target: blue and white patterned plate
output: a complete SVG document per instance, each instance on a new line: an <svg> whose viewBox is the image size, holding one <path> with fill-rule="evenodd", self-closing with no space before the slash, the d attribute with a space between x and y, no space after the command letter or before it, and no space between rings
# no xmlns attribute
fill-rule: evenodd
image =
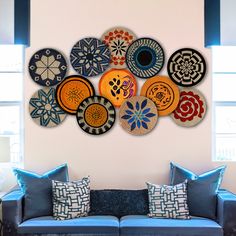
<svg viewBox="0 0 236 236"><path fill-rule="evenodd" d="M59 106L56 101L55 95L56 91L54 88L45 88L39 90L35 93L33 95L30 100L29 105L29 111L31 116L36 123L42 126L50 128L50 127L54 127L58 125L65 119L66 115L66 114Z"/></svg>
<svg viewBox="0 0 236 236"><path fill-rule="evenodd" d="M64 78L66 74L67 68L67 64L65 59L60 52L50 48L46 48L38 51L32 56L29 63L29 67L28 67L30 75L33 80L40 85L45 86L53 86L61 82Z"/></svg>
<svg viewBox="0 0 236 236"><path fill-rule="evenodd" d="M149 133L156 125L158 118L158 112L156 106L153 101L146 97L142 96L135 96L125 100L121 106L119 112L119 117L120 123L123 129L127 131L129 133L135 135L143 135Z"/></svg>
<svg viewBox="0 0 236 236"><path fill-rule="evenodd" d="M78 74L83 76L90 77L98 75L102 73L106 70L109 65L110 61L110 52L108 46L106 45L101 41L95 38L84 38L76 43L73 47L70 56L70 60L73 67Z"/></svg>
<svg viewBox="0 0 236 236"><path fill-rule="evenodd" d="M130 71L135 75L141 78L149 78L154 76L159 73L159 72L162 68L164 64L164 52L162 48L159 43L154 40L150 38L139 38L130 45L127 51L126 56L126 63Z"/></svg>

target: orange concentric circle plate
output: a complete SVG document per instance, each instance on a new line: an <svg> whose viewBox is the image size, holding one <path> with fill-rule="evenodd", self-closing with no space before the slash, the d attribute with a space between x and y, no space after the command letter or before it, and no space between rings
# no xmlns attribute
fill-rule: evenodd
<svg viewBox="0 0 236 236"><path fill-rule="evenodd" d="M99 90L100 94L110 100L113 105L117 107L120 107L124 100L128 98L130 98L136 95L137 89L137 83L135 78L128 70L124 69L112 69L104 73L99 82Z"/></svg>
<svg viewBox="0 0 236 236"><path fill-rule="evenodd" d="M81 76L79 76L74 75L66 78L57 88L56 94L58 103L63 110L71 114L76 114L78 107L83 100L88 97L93 96L94 96L95 92L94 88L90 81L85 78Z"/></svg>
<svg viewBox="0 0 236 236"><path fill-rule="evenodd" d="M141 95L147 97L153 101L156 104L158 111L159 116L166 116L173 112L176 108L178 106L179 100L180 95L178 86L168 77L166 76L156 76L147 80L144 84L141 90Z"/></svg>

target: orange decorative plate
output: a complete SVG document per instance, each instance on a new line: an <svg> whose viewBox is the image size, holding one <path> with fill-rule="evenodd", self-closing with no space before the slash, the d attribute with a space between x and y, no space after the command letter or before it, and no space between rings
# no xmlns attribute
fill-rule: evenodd
<svg viewBox="0 0 236 236"><path fill-rule="evenodd" d="M74 75L72 76L68 76L62 83L58 85L56 93L57 101L61 108L65 111L71 114L76 114L78 107L82 101L86 98L94 95L95 91L93 86L90 81L85 78L81 76L78 76Z"/></svg>
<svg viewBox="0 0 236 236"><path fill-rule="evenodd" d="M82 130L83 130L88 133L94 135L99 135L104 133L111 129L115 121L116 115L115 109L114 107L109 100L104 97L98 96L94 96L92 97L86 98L80 105L78 108L77 115L77 121Z"/></svg>
<svg viewBox="0 0 236 236"><path fill-rule="evenodd" d="M131 97L135 96L137 91L137 85L135 77L127 70L123 69L112 69L105 73L104 73L99 82L99 90L100 94L110 100L113 105L117 107L120 107L124 100Z"/></svg>
<svg viewBox="0 0 236 236"><path fill-rule="evenodd" d="M156 76L147 80L144 84L141 90L141 95L144 96L148 97L150 99L156 104L158 111L159 116L166 116L173 112L176 108L178 106L180 94L179 93L179 89L178 87L169 77L165 76Z"/></svg>

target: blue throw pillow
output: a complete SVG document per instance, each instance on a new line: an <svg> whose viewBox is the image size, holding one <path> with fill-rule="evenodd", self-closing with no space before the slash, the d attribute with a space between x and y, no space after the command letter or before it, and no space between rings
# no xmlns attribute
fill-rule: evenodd
<svg viewBox="0 0 236 236"><path fill-rule="evenodd" d="M170 169L170 184L175 185L180 183L187 179L188 183L187 187L188 203L190 215L204 217L214 219L216 219L216 215L217 193L220 185L222 181L223 175L226 167L222 166L205 173L199 176L188 170L180 166L170 162L171 171Z"/></svg>
<svg viewBox="0 0 236 236"><path fill-rule="evenodd" d="M24 199L24 220L36 217L42 216L53 215L52 189L52 180L62 181L63 182L68 181L68 169L66 163L42 175L38 175L38 174L21 169L13 168L13 171L17 178L18 183L22 191L25 194Z"/></svg>

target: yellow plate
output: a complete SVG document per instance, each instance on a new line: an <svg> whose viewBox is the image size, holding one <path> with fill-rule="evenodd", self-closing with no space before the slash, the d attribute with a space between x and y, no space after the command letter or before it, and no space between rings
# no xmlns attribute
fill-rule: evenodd
<svg viewBox="0 0 236 236"><path fill-rule="evenodd" d="M117 107L120 107L124 100L128 98L130 98L136 95L137 89L137 83L135 78L128 70L122 69L112 69L105 73L104 73L99 82L99 90L100 94L110 100L113 105Z"/></svg>
<svg viewBox="0 0 236 236"><path fill-rule="evenodd" d="M86 98L94 95L95 94L93 86L90 82L90 81L85 78L81 76L79 76L73 75L68 77L61 83L57 86L56 97L57 95L57 101L61 108L65 111L71 114L76 114L78 107L82 101Z"/></svg>
<svg viewBox="0 0 236 236"><path fill-rule="evenodd" d="M179 100L180 95L178 86L168 77L166 76L156 76L147 80L142 87L141 92L141 96L143 96L147 97L153 101L156 104L158 111L159 116L166 116L173 112L176 108L178 106Z"/></svg>

